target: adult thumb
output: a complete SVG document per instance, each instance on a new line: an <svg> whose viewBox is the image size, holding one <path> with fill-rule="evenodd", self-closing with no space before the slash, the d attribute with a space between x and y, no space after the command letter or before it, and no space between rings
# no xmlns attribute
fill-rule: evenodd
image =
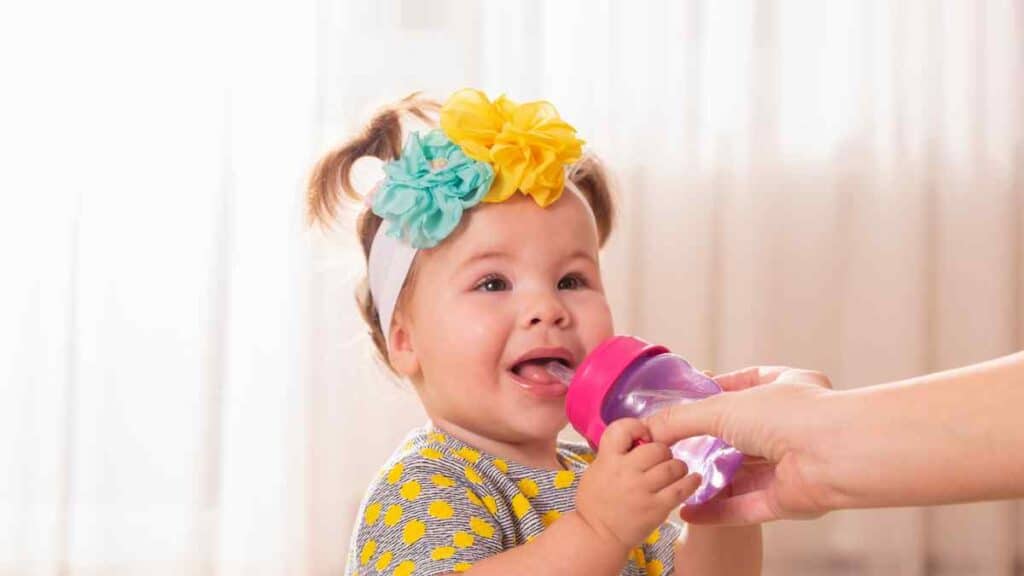
<svg viewBox="0 0 1024 576"><path fill-rule="evenodd" d="M682 404L675 404L657 412L643 420L648 427L653 441L670 445L682 439L701 435L722 436L723 393L690 403Z"/></svg>

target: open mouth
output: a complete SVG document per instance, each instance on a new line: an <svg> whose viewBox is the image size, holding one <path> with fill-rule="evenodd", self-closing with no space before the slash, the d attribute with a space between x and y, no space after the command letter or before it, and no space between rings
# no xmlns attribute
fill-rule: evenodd
<svg viewBox="0 0 1024 576"><path fill-rule="evenodd" d="M568 388L567 383L550 372L548 366L552 363L571 371L572 363L568 358L557 356L537 356L516 362L509 370L513 380L522 390L534 397L545 401L560 399L567 394Z"/></svg>
<svg viewBox="0 0 1024 576"><path fill-rule="evenodd" d="M543 356L520 361L511 367L511 371L518 376L531 380L537 380L541 375L544 381L553 379L548 373L545 367L551 362L556 362L568 368L572 368L570 361L568 359L560 357L543 357Z"/></svg>

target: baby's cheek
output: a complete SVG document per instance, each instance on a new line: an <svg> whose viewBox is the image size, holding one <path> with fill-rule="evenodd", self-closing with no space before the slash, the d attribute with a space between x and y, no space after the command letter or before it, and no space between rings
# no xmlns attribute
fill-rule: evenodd
<svg viewBox="0 0 1024 576"><path fill-rule="evenodd" d="M614 336L614 325L612 315L606 301L602 298L592 303L580 318L581 330L581 337L588 351L610 337Z"/></svg>
<svg viewBox="0 0 1024 576"><path fill-rule="evenodd" d="M495 330L486 315L481 314L475 318L475 321L470 321L465 324L465 333L470 343L486 341L489 338L493 338Z"/></svg>
<svg viewBox="0 0 1024 576"><path fill-rule="evenodd" d="M452 307L439 315L438 322L444 325L442 338L446 341L446 348L450 351L457 350L459 354L468 358L475 358L482 363L494 356L500 356L507 333L506 324L494 308L475 306Z"/></svg>

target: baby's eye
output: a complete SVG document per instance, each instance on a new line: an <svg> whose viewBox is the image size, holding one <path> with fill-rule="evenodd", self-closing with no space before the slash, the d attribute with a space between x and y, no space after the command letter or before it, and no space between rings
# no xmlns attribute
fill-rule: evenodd
<svg viewBox="0 0 1024 576"><path fill-rule="evenodd" d="M558 290L579 290L587 286L586 280L581 276L577 274L571 274L562 278L558 283Z"/></svg>
<svg viewBox="0 0 1024 576"><path fill-rule="evenodd" d="M495 275L491 275L486 277L477 284L474 290L489 292L494 292L508 290L509 282L500 276Z"/></svg>

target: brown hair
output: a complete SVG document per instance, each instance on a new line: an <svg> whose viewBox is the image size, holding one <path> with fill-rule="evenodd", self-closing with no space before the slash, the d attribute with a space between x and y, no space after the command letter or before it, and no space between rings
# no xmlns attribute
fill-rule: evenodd
<svg viewBox="0 0 1024 576"><path fill-rule="evenodd" d="M435 126L437 121L431 116L441 108L438 103L414 93L398 102L380 109L360 134L326 153L316 164L309 179L307 194L307 216L309 224L329 228L337 214L339 204L345 199L362 206L363 197L351 185L351 170L356 161L364 157L374 157L384 161L396 160L401 153L404 138L402 120L410 116ZM569 178L579 189L595 215L600 246L604 245L612 230L615 216L615 206L609 178L600 160L588 152L570 170ZM356 290L356 298L361 314L369 329L370 336L381 359L389 367L386 339L380 325L379 316L370 292L367 278L364 274ZM383 220L367 208L363 208L358 216L356 230L366 259L368 260L373 239Z"/></svg>

